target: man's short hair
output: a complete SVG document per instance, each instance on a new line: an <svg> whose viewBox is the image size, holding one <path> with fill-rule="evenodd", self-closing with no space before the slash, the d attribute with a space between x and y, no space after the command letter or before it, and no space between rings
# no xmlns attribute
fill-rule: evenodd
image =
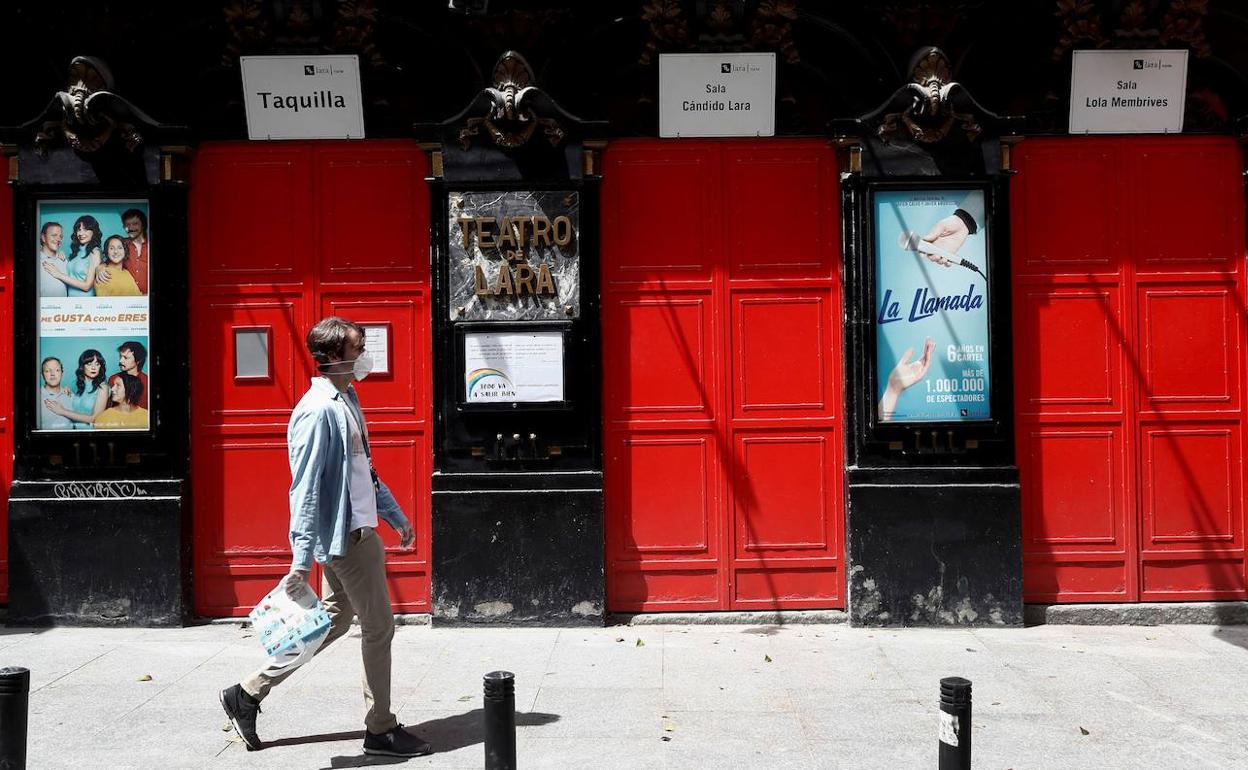
<svg viewBox="0 0 1248 770"><path fill-rule="evenodd" d="M135 218L139 219L144 233L146 235L148 228L147 216L144 212L138 209L133 208L125 211L121 214L121 219L123 223L128 219Z"/></svg>
<svg viewBox="0 0 1248 770"><path fill-rule="evenodd" d="M52 227L64 228L62 226L59 222L53 221L47 221L41 228L40 233L41 237L46 236L48 230Z"/></svg>
<svg viewBox="0 0 1248 770"><path fill-rule="evenodd" d="M335 355L341 358L348 336L349 331L353 330L363 338L364 334L363 327L356 323L336 316L331 316L323 319L314 325L308 333L306 341L307 347L314 360L319 364L329 364L329 355Z"/></svg>
<svg viewBox="0 0 1248 770"><path fill-rule="evenodd" d="M43 359L40 365L40 372L45 367L48 362L53 361L57 362L60 367L64 372L64 367L60 359L54 356L48 356Z"/></svg>
<svg viewBox="0 0 1248 770"><path fill-rule="evenodd" d="M137 341L126 341L119 346L118 351L120 353L126 350L130 350L136 361L137 368L141 371L145 365L147 354L145 346L141 343Z"/></svg>

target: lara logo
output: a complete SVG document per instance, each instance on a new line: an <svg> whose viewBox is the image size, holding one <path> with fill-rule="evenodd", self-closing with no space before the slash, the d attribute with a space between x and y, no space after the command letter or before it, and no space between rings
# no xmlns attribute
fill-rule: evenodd
<svg viewBox="0 0 1248 770"><path fill-rule="evenodd" d="M148 496L147 490L132 482L68 482L55 484L53 491L57 499L96 498L128 499Z"/></svg>
<svg viewBox="0 0 1248 770"><path fill-rule="evenodd" d="M336 75L345 73L343 69L331 66L318 66L314 64L303 64L303 74L306 76L314 76L320 74Z"/></svg>
<svg viewBox="0 0 1248 770"><path fill-rule="evenodd" d="M720 62L720 74L745 73L759 72L761 68L758 65L751 63L734 64L730 62Z"/></svg>

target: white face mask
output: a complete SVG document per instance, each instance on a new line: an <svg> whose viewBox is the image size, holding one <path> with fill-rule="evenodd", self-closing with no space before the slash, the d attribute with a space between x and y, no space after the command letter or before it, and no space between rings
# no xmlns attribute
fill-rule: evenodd
<svg viewBox="0 0 1248 770"><path fill-rule="evenodd" d="M373 368L373 360L370 354L365 352L352 362L353 363L352 372L356 381L363 381Z"/></svg>
<svg viewBox="0 0 1248 770"><path fill-rule="evenodd" d="M373 360L370 354L366 352L350 362L345 360L322 365L322 370L326 367L339 365L348 363L352 363L352 374L355 380L360 381L364 380L371 371L373 367Z"/></svg>

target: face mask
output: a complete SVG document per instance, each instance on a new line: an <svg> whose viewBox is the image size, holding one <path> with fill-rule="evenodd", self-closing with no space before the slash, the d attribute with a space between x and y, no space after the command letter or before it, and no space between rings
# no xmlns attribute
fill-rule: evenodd
<svg viewBox="0 0 1248 770"><path fill-rule="evenodd" d="M370 354L366 352L356 359L349 361L340 361L333 364L325 364L321 365L322 369L329 366L336 366L341 364L352 363L352 374L355 380L360 381L364 380L371 371L373 367L373 360Z"/></svg>
<svg viewBox="0 0 1248 770"><path fill-rule="evenodd" d="M352 373L356 381L363 381L373 368L373 360L370 354L366 352L353 361Z"/></svg>

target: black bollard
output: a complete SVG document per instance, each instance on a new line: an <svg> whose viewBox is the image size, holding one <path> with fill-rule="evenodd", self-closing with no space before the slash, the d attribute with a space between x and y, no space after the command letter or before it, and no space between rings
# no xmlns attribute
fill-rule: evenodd
<svg viewBox="0 0 1248 770"><path fill-rule="evenodd" d="M506 671L494 671L484 675L484 707L483 714L484 730L485 770L516 770L516 740L514 674Z"/></svg>
<svg viewBox="0 0 1248 770"><path fill-rule="evenodd" d="M972 713L971 694L972 683L967 679L959 677L947 677L940 680L939 747L939 770L970 770L972 751L972 732L971 717Z"/></svg>
<svg viewBox="0 0 1248 770"><path fill-rule="evenodd" d="M28 669L16 667L0 667L0 770L25 770L26 766L28 716L30 673Z"/></svg>

